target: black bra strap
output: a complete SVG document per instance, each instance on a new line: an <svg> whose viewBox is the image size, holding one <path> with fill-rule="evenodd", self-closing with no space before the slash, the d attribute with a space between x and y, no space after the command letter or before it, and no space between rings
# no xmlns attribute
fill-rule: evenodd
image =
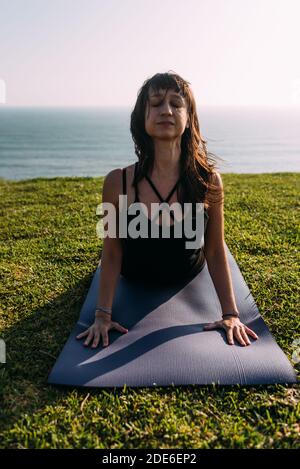
<svg viewBox="0 0 300 469"><path fill-rule="evenodd" d="M146 175L145 177L153 189L156 194L159 198L161 202L165 202L167 203L175 191L180 181L180 177L178 180L171 191L170 192L166 199L164 200L154 185L150 178ZM173 211L170 211L170 215L175 222L174 217Z"/></svg>
<svg viewBox="0 0 300 469"><path fill-rule="evenodd" d="M136 184L135 186L135 202L139 202L138 193L138 188ZM136 162L135 165L134 174L134 178L135 178L137 171L138 162Z"/></svg>
<svg viewBox="0 0 300 469"><path fill-rule="evenodd" d="M123 190L123 194L127 194L127 190L126 173L126 168L122 168L122 172ZM138 189L136 184L135 187L135 194L136 198L135 201L138 201ZM134 177L135 177L137 170L137 163L138 165L137 161L135 164Z"/></svg>
<svg viewBox="0 0 300 469"><path fill-rule="evenodd" d="M123 184L123 194L126 194L127 190L126 183L126 168L122 168Z"/></svg>
<svg viewBox="0 0 300 469"><path fill-rule="evenodd" d="M148 181L161 202L168 202L171 197L175 191L181 179L180 177L178 180L170 192L165 200L162 197L154 185L150 178L146 175L145 177ZM126 194L126 168L123 168L123 193ZM136 184L135 186L135 202L139 202L138 193L138 188ZM136 162L135 164L134 175L134 179L136 175L138 162ZM170 214L173 220L174 220L174 216L172 211L171 210Z"/></svg>
<svg viewBox="0 0 300 469"><path fill-rule="evenodd" d="M150 178L146 175L145 177L150 184L156 194L159 198L161 202L168 202L171 197L175 191L180 181L180 179L178 179L178 180L173 188L170 192L166 199L164 200L154 185Z"/></svg>

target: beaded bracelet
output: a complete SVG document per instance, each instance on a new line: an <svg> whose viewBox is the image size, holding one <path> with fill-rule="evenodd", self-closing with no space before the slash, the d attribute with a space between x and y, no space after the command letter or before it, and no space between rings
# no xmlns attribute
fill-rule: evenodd
<svg viewBox="0 0 300 469"><path fill-rule="evenodd" d="M112 313L112 309L111 308L107 308L100 306L101 307L97 307L95 311L95 313L98 311L104 312L108 314L111 314Z"/></svg>

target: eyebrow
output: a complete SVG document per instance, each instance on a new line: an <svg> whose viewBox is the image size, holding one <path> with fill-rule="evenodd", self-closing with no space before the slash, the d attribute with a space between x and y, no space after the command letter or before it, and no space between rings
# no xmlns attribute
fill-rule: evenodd
<svg viewBox="0 0 300 469"><path fill-rule="evenodd" d="M162 93L156 93L151 95L150 94L150 98L155 97L161 97L162 95ZM182 96L178 94L172 93L171 96L176 97L179 99L182 99Z"/></svg>

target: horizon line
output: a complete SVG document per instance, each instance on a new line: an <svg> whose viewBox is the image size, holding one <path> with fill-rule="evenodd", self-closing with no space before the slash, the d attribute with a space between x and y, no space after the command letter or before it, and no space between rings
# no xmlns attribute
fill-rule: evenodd
<svg viewBox="0 0 300 469"><path fill-rule="evenodd" d="M35 109L56 108L54 109L60 108L67 109L65 108L74 109L118 109L122 108L127 109L133 108L134 105L68 105L70 104L62 105L55 104L53 105L48 104L34 105L9 105L0 103L0 109L28 109L37 108ZM300 110L300 102L298 105L278 104L213 104L205 104L197 105L196 103L197 108L261 108L267 108L271 109L275 108L282 109L282 108L292 110Z"/></svg>

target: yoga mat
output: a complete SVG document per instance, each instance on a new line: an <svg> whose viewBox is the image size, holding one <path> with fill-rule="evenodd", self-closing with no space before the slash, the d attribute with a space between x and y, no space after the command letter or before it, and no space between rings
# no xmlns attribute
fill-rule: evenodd
<svg viewBox="0 0 300 469"><path fill-rule="evenodd" d="M117 286L112 307L112 318L130 330L124 334L113 329L109 331L109 345L103 348L102 343L95 349L82 346L85 339L77 340L76 336L90 326L93 322L101 269L101 261L95 272L78 320L56 362L48 378L48 384L54 384L87 387L122 387L126 385L132 387L145 387L195 384L246 385L282 383L297 383L297 378L294 368L276 341L261 316L236 262L225 243L233 284L234 293L242 322L255 331L259 338L256 340L250 337L251 345L242 346L235 339L235 345L228 345L225 329L202 331L204 324L220 319L222 311L219 300L206 263L203 269L193 279L178 282L169 286L151 285L141 281L131 281L120 275Z"/></svg>

